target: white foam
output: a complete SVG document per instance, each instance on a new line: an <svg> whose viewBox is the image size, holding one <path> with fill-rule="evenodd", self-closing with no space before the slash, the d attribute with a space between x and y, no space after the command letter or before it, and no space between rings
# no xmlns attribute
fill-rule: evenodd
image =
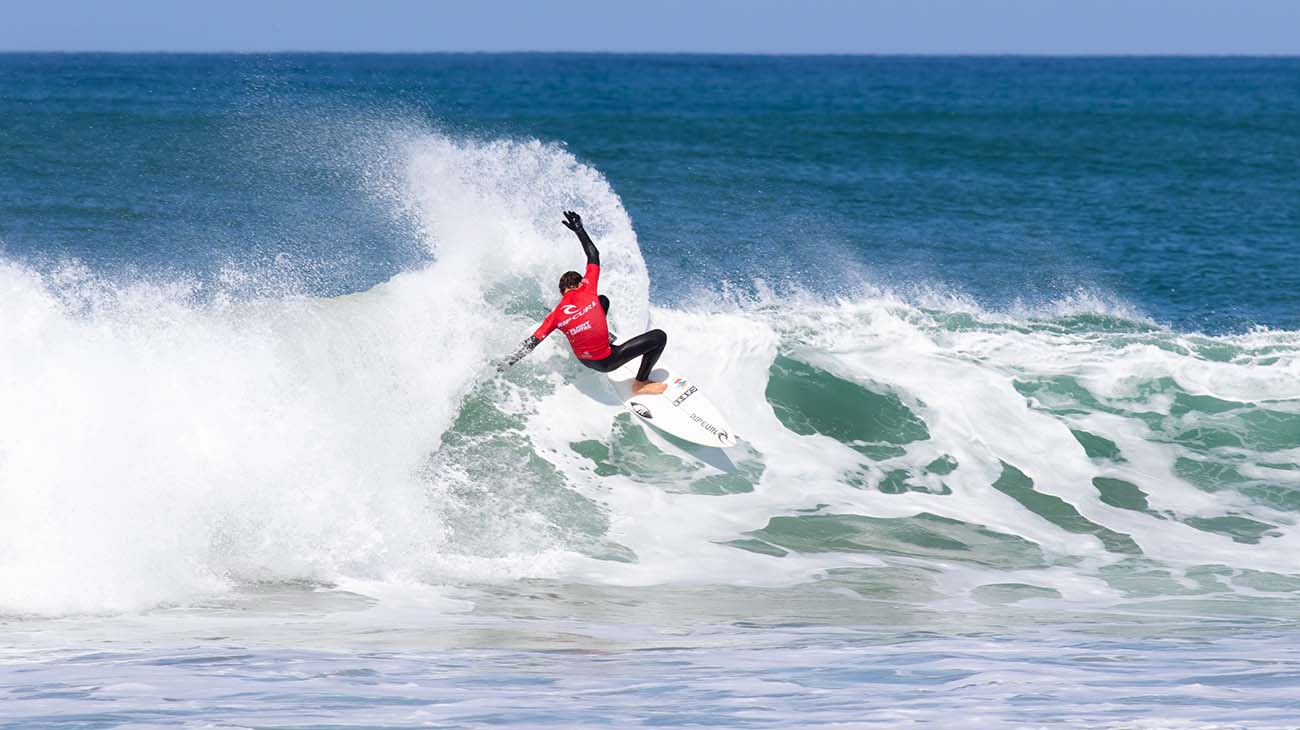
<svg viewBox="0 0 1300 730"><path fill-rule="evenodd" d="M1100 412L1060 416L1040 410L1014 387L1014 381L1070 375L1103 400L1111 399L1135 413L1146 407L1169 408L1172 398L1133 402L1137 386L1169 378L1196 394L1194 373L1217 372L1245 401L1297 397L1284 388L1290 357L1263 366L1247 360L1226 363L1203 360L1193 350L1140 344L1093 333L1070 334L1056 327L1000 326L948 329L898 299L881 298L829 303L795 298L780 306L765 302L718 315L714 301L698 313L656 307L651 323L669 331L668 359L702 385L762 458L767 467L755 492L723 497L675 494L622 477L599 479L579 471L583 460L565 456L567 442L608 436L609 407L595 404L577 388L562 387L538 406L531 433L580 488L607 501L617 516L611 535L641 556L636 566L594 566L600 581L637 584L661 582L770 584L810 578L828 567L875 563L871 556L818 554L777 558L739 554L719 543L764 526L770 518L824 505L822 512L901 518L925 512L980 525L1038 543L1052 560L1079 561L1075 567L1005 573L949 564L942 584L958 596L988 582L1023 582L1056 588L1068 601L1107 602L1120 596L1097 577L1099 568L1125 560L1127 554L1110 552L1094 534L1069 532L992 487L1007 462L1031 477L1037 492L1061 498L1092 523L1132 537L1145 557L1175 568L1211 564L1289 573L1298 536L1287 517L1232 492L1208 493L1183 480L1172 467L1186 450L1153 434L1139 418ZM770 366L779 350L870 389L895 393L925 420L932 439L908 447L908 454L888 463L918 473L939 453L954 456L960 467L942 480L954 493L889 495L848 485L846 475L861 468L862 458L845 445L824 436L792 434L779 423L764 395ZM1179 519L1228 515L1246 515L1280 524L1280 535L1250 545L1192 528ZM1151 509L1181 518L1166 519L1105 504L1091 479L1101 476L1131 480L1147 493ZM1116 442L1127 461L1115 465L1089 458L1069 429L1082 428Z"/></svg>
<svg viewBox="0 0 1300 730"><path fill-rule="evenodd" d="M131 610L225 590L232 582L304 580L372 586L542 577L623 585L661 584L787 585L831 569L920 559L827 551L775 558L725 545L776 516L820 512L896 518L932 513L1031 540L1055 563L1049 569L1006 571L936 560L940 586L956 601L991 581L1052 586L1068 601L1113 601L1119 597L1096 572L1126 557L1106 550L1097 536L1066 531L992 486L1007 462L1096 524L1131 536L1146 556L1175 567L1220 563L1238 568L1290 572L1299 534L1289 518L1229 491L1209 494L1182 479L1173 466L1187 450L1152 433L1137 412L1168 413L1173 395L1146 387L1167 378L1189 393L1294 411L1300 407L1300 348L1292 333L1255 332L1231 338L1181 336L1155 329L1125 334L1089 333L1033 322L1044 313L987 314L960 300L948 303L974 320L974 326L947 327L943 302L931 297L921 308L882 291L828 303L806 295L768 293L751 301L650 308L648 275L626 212L603 178L559 147L532 142L454 140L437 134L402 137L384 194L423 231L433 262L362 293L330 299L293 295L247 299L210 295L194 282L107 282L78 267L42 274L0 263L0 561L0 612L51 613ZM488 556L461 549L443 517L466 475L426 470L467 394L489 376L489 361L510 351L544 313L560 271L581 266L581 253L558 213L580 209L603 250L603 289L614 299L614 328L628 338L649 324L669 331L667 359L703 386L747 442L737 458L762 461L762 476L751 492L716 497L623 475L599 476L571 443L609 440L618 405L601 398L602 376L576 366L559 336L530 356L513 386L499 388L495 406L526 419L526 442L610 522L604 539L636 554L632 563L593 559L510 510L486 527L499 550ZM785 428L765 396L771 366L779 352L879 392L892 392L926 422L931 438L880 464L826 435L799 435ZM1279 535L1252 545L1102 502L1091 480L1098 476L1130 480L1146 491L1151 509L1181 517L1242 514L1279 525ZM1053 413L1015 388L1016 381L1069 376L1117 412ZM924 465L946 453L960 465L942 480L953 493L885 494L874 488L886 469L906 468L921 481ZM1115 441L1128 461L1117 465L1088 458L1069 428L1081 428ZM1243 473L1293 486L1294 473L1246 462ZM1240 352L1228 361L1198 355L1206 346ZM1061 307L1071 316L1092 305L1081 295ZM692 479L717 472L714 467L688 460ZM471 485L490 498L495 485ZM1266 460L1296 459L1291 449Z"/></svg>
<svg viewBox="0 0 1300 730"><path fill-rule="evenodd" d="M7 263L0 266L0 403L0 612L51 613L136 609L220 590L232 580L407 579L439 561L445 536L420 469L490 357L506 353L529 331L484 297L498 285L530 282L538 302L564 268L581 267L581 250L559 221L563 208L582 208L610 259L605 280L627 292L618 316L633 319L644 310L648 281L626 216L605 181L560 148L533 143L456 141L419 135L405 141L401 205L423 219L434 263L359 294L328 299L293 296L234 302L223 296L196 297L193 283L103 282L78 267L43 275Z"/></svg>

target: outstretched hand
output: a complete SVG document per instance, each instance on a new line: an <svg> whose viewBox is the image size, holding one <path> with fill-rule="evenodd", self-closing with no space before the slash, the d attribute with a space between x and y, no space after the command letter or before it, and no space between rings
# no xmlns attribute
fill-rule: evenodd
<svg viewBox="0 0 1300 730"><path fill-rule="evenodd" d="M579 214L573 211L564 211L565 218L564 225L572 231L576 233L582 232L584 230L583 223Z"/></svg>

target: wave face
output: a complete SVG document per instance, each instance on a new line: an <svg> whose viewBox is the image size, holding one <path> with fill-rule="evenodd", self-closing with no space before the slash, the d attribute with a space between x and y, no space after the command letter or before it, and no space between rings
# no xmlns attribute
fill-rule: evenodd
<svg viewBox="0 0 1300 730"><path fill-rule="evenodd" d="M653 585L742 592L770 588L827 601L844 594L931 607L1110 607L1179 600L1205 611L1273 611L1300 588L1294 567L1300 487L1300 335L1282 330L1213 337L1178 333L1083 296L1041 311L989 312L957 299L904 299L874 289L832 300L797 291L743 298L710 291L674 306L650 305L648 274L629 217L603 177L558 146L411 133L396 142L383 188L395 215L413 222L431 261L360 293L330 298L303 295L201 296L186 282L104 280L75 265L40 272L8 262L0 270L0 564L0 612L17 615L116 612L187 602L262 583L489 584L528 577L609 589ZM490 378L489 360L510 350L547 310L558 274L580 258L556 211L581 209L601 246L616 331L631 334L649 323L669 331L668 361L702 385L747 441L727 462L689 456L607 402L602 377L577 365L561 342L548 342L505 378Z"/></svg>
<svg viewBox="0 0 1300 730"><path fill-rule="evenodd" d="M0 267L0 303L6 314L0 337L0 552L0 611L23 614L129 610L184 600L255 581L413 580L424 576L449 551L440 503L429 493L443 480L421 474L490 355L507 351L526 333L504 311L540 301L559 275L541 262L574 246L567 231L554 224L555 211L576 206L588 210L609 257L609 285L632 294L615 321L644 320L647 277L627 218L605 181L558 148L526 143L465 144L428 136L406 140L393 184L401 212L424 220L432 266L402 274L361 294L333 298L221 296L178 282L114 284L73 265L43 274L8 263Z"/></svg>

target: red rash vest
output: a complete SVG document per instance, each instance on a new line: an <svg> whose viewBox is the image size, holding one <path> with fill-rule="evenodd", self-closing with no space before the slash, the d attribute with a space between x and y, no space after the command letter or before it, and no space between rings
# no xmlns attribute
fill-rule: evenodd
<svg viewBox="0 0 1300 730"><path fill-rule="evenodd" d="M611 355L606 317L598 299L597 285L599 274L599 265L589 263L579 286L563 295L561 301L545 319L532 336L539 340L545 339L554 329L560 329L566 336L576 356L584 360L601 360Z"/></svg>

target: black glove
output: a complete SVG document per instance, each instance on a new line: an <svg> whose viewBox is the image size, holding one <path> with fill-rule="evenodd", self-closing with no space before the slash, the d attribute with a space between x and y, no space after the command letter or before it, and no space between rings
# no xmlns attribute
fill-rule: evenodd
<svg viewBox="0 0 1300 730"><path fill-rule="evenodd" d="M564 225L576 234L580 242L587 257L588 263L599 265L599 253L590 237L585 230L581 218L578 213L571 211L564 211L565 217Z"/></svg>
<svg viewBox="0 0 1300 730"><path fill-rule="evenodd" d="M573 211L564 211L565 218L564 225L572 231L576 233L584 232L583 223L579 214Z"/></svg>

